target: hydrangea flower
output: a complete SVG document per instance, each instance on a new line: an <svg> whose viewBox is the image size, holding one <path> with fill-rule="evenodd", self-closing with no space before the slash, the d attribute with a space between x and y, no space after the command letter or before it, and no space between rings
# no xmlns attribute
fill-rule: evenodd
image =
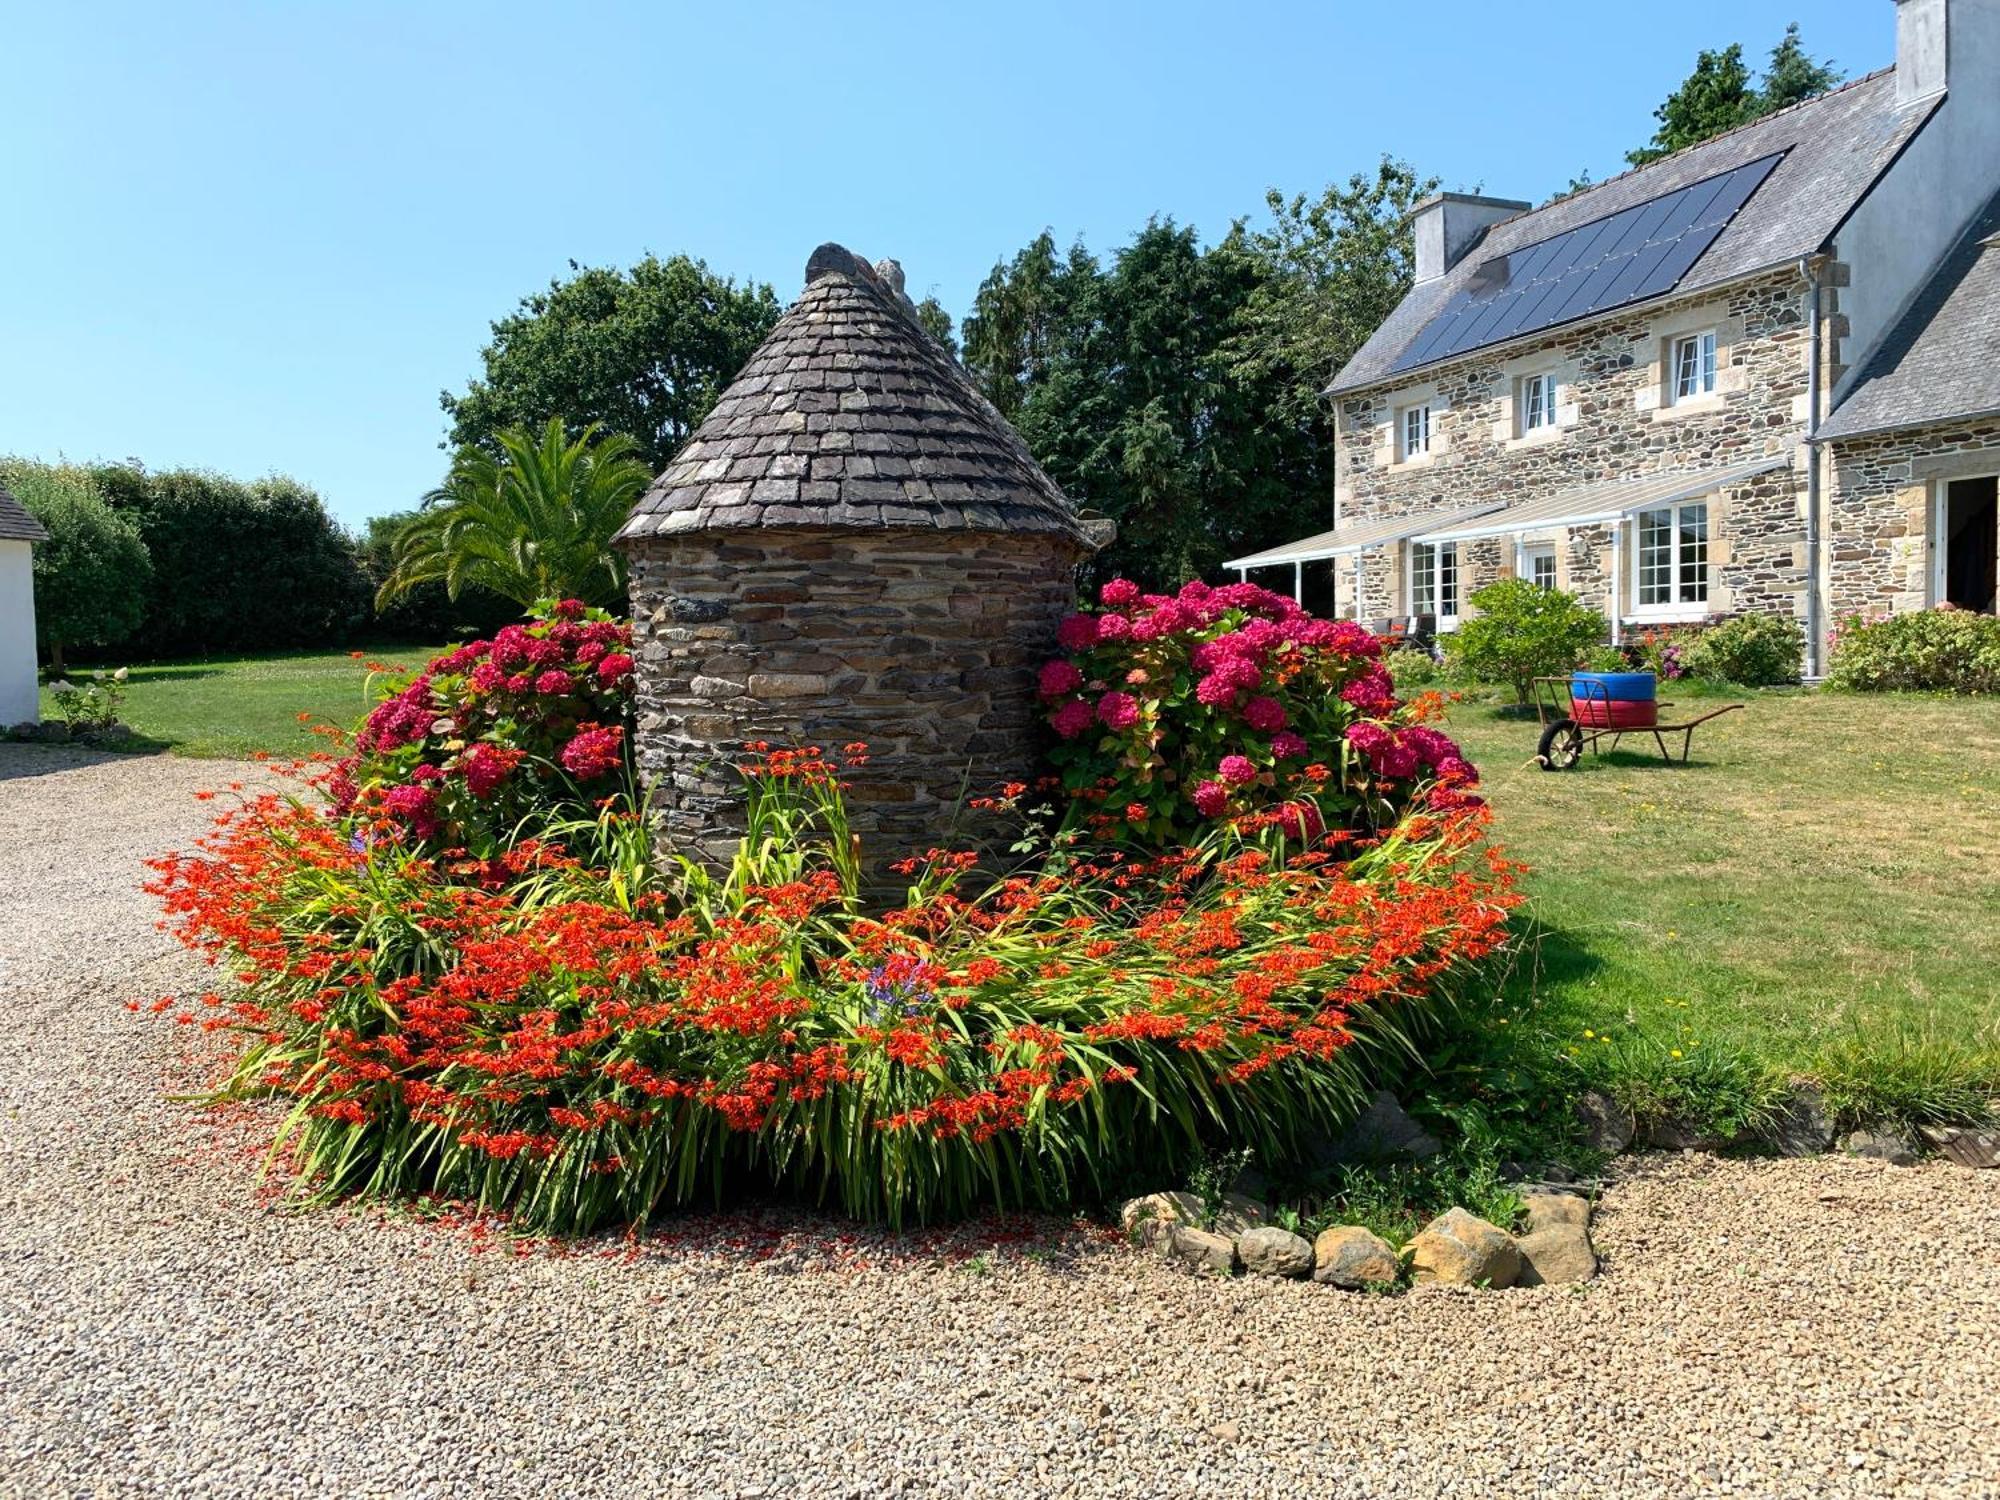
<svg viewBox="0 0 2000 1500"><path fill-rule="evenodd" d="M1111 730L1124 730L1137 723L1140 716L1137 700L1127 693L1115 690L1106 693L1099 699L1096 708L1096 717Z"/></svg>

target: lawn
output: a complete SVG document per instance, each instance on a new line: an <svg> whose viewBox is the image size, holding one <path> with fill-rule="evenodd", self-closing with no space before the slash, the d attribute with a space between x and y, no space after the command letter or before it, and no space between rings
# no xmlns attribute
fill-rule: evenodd
<svg viewBox="0 0 2000 1500"><path fill-rule="evenodd" d="M137 748L169 749L178 754L201 758L242 757L260 749L290 755L324 747L298 715L351 726L367 706L368 663L414 666L436 652L436 646L372 647L358 657L347 652L228 656L131 667L122 718L137 733ZM58 717L55 705L45 686L41 706L44 718Z"/></svg>
<svg viewBox="0 0 2000 1500"><path fill-rule="evenodd" d="M1495 698L1461 700L1450 723L1484 773L1501 840L1528 864L1538 940L1510 987L1526 1013L1516 1023L1545 1027L1566 1045L1587 1046L1635 1027L1662 1046L1738 1047L1776 1065L1804 1067L1849 1041L1880 1055L1922 1038L1993 1049L2000 1039L2000 701L1836 694L1794 690L1727 694L1749 706L1698 731L1692 765L1667 767L1633 747L1552 775L1534 766L1535 725ZM1717 702L1678 686L1671 696L1706 708Z"/></svg>

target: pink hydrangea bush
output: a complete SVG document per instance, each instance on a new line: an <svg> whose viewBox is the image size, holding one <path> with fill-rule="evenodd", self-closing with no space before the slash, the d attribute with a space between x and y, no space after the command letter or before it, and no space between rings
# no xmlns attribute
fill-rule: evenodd
<svg viewBox="0 0 2000 1500"><path fill-rule="evenodd" d="M1254 585L1188 583L1173 595L1147 593L1128 579L1105 583L1096 604L1064 619L1057 634L1063 654L1041 666L1038 687L1055 743L1052 753L1064 789L1098 831L1158 843L1190 838L1206 824L1247 815L1269 817L1295 836L1313 838L1329 827L1361 831L1387 826L1413 807L1441 811L1477 804L1477 774L1453 741L1426 721L1436 716L1435 698L1405 704L1396 694L1378 639L1356 623L1315 618L1287 597Z"/></svg>
<svg viewBox="0 0 2000 1500"><path fill-rule="evenodd" d="M584 807L624 786L633 665L629 627L572 599L542 606L532 618L433 658L424 668L397 683L368 716L325 784L340 812L374 813L376 824L395 837L463 846L482 856L505 843L524 817Z"/></svg>

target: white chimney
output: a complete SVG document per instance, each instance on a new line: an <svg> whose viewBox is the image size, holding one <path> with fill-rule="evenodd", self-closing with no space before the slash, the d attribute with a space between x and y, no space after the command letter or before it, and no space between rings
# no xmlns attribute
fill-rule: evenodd
<svg viewBox="0 0 2000 1500"><path fill-rule="evenodd" d="M1902 106L1922 100L1945 90L1948 81L1950 0L1896 0L1897 11L1896 68L1897 102Z"/></svg>
<svg viewBox="0 0 2000 1500"><path fill-rule="evenodd" d="M1444 275L1475 245L1488 227L1532 208L1529 202L1457 193L1440 193L1418 205L1410 214L1415 240L1415 281L1420 284Z"/></svg>

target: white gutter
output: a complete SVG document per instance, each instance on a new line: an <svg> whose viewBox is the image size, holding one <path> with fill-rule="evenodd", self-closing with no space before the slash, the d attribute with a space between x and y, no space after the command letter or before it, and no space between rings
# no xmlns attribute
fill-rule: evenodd
<svg viewBox="0 0 2000 1500"><path fill-rule="evenodd" d="M1806 559L1805 678L1816 679L1823 675L1823 603L1821 595L1822 509L1821 471L1823 458L1818 436L1821 413L1822 354L1822 305L1820 272L1816 257L1802 257L1797 266L1807 281L1808 353L1808 410L1805 444L1807 475L1806 531Z"/></svg>

